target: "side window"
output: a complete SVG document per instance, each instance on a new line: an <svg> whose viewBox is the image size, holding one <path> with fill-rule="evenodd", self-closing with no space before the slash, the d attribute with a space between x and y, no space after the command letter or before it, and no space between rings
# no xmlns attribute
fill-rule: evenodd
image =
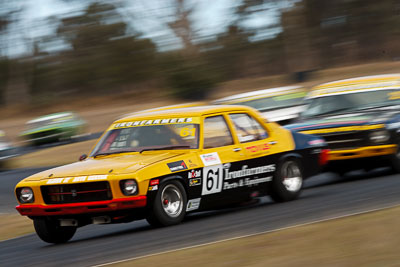
<svg viewBox="0 0 400 267"><path fill-rule="evenodd" d="M225 146L233 144L233 139L230 131L223 116L212 116L214 117L209 117L204 120L204 148L211 148Z"/></svg>
<svg viewBox="0 0 400 267"><path fill-rule="evenodd" d="M242 143L265 139L269 136L268 135L264 128L255 120L247 114L243 113L238 113L240 114L231 114L229 115L232 120L233 123L236 131L237 132L239 141Z"/></svg>

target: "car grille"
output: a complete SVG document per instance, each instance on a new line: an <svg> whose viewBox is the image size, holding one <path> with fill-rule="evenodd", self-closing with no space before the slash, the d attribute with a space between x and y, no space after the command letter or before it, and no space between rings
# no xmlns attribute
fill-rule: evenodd
<svg viewBox="0 0 400 267"><path fill-rule="evenodd" d="M44 201L47 204L60 204L69 203L90 202L97 201L108 200L112 199L112 195L109 183L105 181L100 182L81 183L61 185L41 186L41 190Z"/></svg>
<svg viewBox="0 0 400 267"><path fill-rule="evenodd" d="M319 134L320 136L324 138L328 145L328 146L331 150L346 149L352 149L370 145L369 144L368 137L367 135L368 131L359 131L355 132L344 132L324 134Z"/></svg>

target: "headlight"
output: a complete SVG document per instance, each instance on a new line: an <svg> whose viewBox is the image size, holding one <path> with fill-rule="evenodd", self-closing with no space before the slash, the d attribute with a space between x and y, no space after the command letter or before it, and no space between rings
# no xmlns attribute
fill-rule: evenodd
<svg viewBox="0 0 400 267"><path fill-rule="evenodd" d="M390 130L393 129L399 129L400 127L400 122L393 122L395 123L391 123L387 124L386 128Z"/></svg>
<svg viewBox="0 0 400 267"><path fill-rule="evenodd" d="M24 187L22 188L18 188L17 191L17 197L20 203L32 203L34 200L34 195L32 189L28 187Z"/></svg>
<svg viewBox="0 0 400 267"><path fill-rule="evenodd" d="M388 131L384 130L379 130L381 131L378 131L370 133L369 137L372 142L377 143L383 143L388 141L390 137L390 135Z"/></svg>
<svg viewBox="0 0 400 267"><path fill-rule="evenodd" d="M131 179L127 180L124 180L120 181L120 184L121 190L123 193L123 194L128 196L135 195L137 194L138 190L137 184L135 180Z"/></svg>

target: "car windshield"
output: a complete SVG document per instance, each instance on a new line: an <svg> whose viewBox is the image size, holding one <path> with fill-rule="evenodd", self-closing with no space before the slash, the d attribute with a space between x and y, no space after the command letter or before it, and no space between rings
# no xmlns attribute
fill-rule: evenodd
<svg viewBox="0 0 400 267"><path fill-rule="evenodd" d="M105 155L129 152L140 152L148 150L159 150L182 149L194 149L198 148L199 132L199 124L181 123L183 124L152 125L146 126L145 125L115 129L108 131L100 141L91 154L91 156Z"/></svg>
<svg viewBox="0 0 400 267"><path fill-rule="evenodd" d="M302 101L306 94L305 92L297 92L295 93L291 93L277 96L267 97L245 101L235 102L235 104L248 106L254 108L258 110L265 111L267 110L293 106L302 104Z"/></svg>
<svg viewBox="0 0 400 267"><path fill-rule="evenodd" d="M371 109L394 105L400 105L400 90L389 89L387 90L380 90L334 95L333 95L310 99L308 108L300 116L304 118L332 114L344 113L367 109Z"/></svg>

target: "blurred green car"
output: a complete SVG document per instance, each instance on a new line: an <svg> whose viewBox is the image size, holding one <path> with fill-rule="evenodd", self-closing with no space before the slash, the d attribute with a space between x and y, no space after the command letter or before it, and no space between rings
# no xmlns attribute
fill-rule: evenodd
<svg viewBox="0 0 400 267"><path fill-rule="evenodd" d="M86 122L78 116L80 115L73 112L60 112L39 117L29 121L26 124L26 130L19 135L32 145L39 145L67 140L69 140L73 137L83 134L84 130L86 126Z"/></svg>
<svg viewBox="0 0 400 267"><path fill-rule="evenodd" d="M4 131L0 130L0 164L1 166L1 162L13 157L17 156L17 148L7 139Z"/></svg>

